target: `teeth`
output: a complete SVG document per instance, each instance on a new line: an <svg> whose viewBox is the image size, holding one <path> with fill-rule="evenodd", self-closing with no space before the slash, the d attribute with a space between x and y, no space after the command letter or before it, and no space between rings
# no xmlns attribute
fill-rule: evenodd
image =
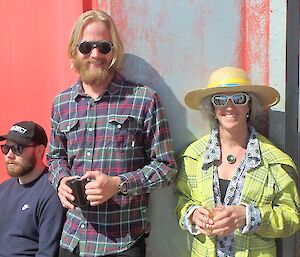
<svg viewBox="0 0 300 257"><path fill-rule="evenodd" d="M235 118L236 116L237 115L230 114L226 114L225 117L230 118Z"/></svg>

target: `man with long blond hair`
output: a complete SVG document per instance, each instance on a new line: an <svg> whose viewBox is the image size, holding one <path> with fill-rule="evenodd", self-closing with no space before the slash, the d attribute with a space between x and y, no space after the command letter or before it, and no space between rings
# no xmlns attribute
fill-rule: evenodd
<svg viewBox="0 0 300 257"><path fill-rule="evenodd" d="M170 132L163 108L155 91L143 85L138 85L124 78L118 71L122 64L123 54L123 45L112 18L102 11L91 10L82 14L75 23L69 42L68 52L72 67L80 76L78 81L55 98L52 111L51 124L51 137L48 158L51 173L50 180L57 190L61 203L68 210L60 244L60 256L125 256L140 257L145 256L145 238L149 234L150 226L148 215L149 192L172 182L176 173L176 165L174 160Z"/></svg>

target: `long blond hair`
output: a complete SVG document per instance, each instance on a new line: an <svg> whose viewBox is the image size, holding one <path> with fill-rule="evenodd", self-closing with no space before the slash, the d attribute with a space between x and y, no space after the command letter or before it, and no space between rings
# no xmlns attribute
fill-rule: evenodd
<svg viewBox="0 0 300 257"><path fill-rule="evenodd" d="M68 54L71 60L75 59L77 52L77 45L82 37L83 31L86 25L93 21L99 22L98 21L105 23L110 33L112 41L113 47L113 57L109 68L114 68L115 70L119 69L122 63L124 54L124 50L123 45L113 19L107 14L105 12L97 10L90 10L81 14L77 20L74 25L69 39L68 46Z"/></svg>

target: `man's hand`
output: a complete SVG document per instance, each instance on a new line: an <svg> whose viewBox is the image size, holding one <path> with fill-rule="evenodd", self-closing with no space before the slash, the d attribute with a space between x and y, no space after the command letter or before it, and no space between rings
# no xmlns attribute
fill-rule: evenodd
<svg viewBox="0 0 300 257"><path fill-rule="evenodd" d="M71 188L66 184L66 182L76 177L77 176L71 176L69 177L65 177L61 179L58 188L58 195L62 205L65 208L71 209L75 209L75 206L69 201L74 201L75 199L74 195L71 193L73 193Z"/></svg>
<svg viewBox="0 0 300 257"><path fill-rule="evenodd" d="M84 176L80 177L83 179L89 178L92 181L88 182L85 188L86 190L87 200L90 201L90 205L92 206L96 206L101 204L105 202L112 197L118 193L118 188L121 181L120 177L116 176L109 176L105 174L101 173L101 171L87 171Z"/></svg>

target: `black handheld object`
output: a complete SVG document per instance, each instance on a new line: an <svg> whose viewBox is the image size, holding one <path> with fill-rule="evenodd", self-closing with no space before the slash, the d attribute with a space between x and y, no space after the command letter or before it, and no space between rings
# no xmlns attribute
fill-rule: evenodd
<svg viewBox="0 0 300 257"><path fill-rule="evenodd" d="M81 181L79 177L77 177L67 181L66 184L72 189L75 200L70 202L73 202L71 203L78 207L89 204L86 198L85 190L85 186L88 182L88 180L86 179L82 180Z"/></svg>

